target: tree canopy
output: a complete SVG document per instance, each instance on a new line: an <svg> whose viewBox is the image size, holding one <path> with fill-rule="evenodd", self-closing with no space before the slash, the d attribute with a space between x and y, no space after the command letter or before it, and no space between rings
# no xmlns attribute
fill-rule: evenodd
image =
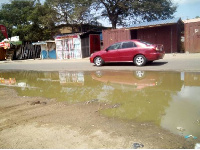
<svg viewBox="0 0 200 150"><path fill-rule="evenodd" d="M173 18L173 15L176 11L177 6L173 4L171 0L120 0L96 0L94 3L94 7L101 10L101 16L104 17L109 18L110 23L111 23L113 28L116 28L117 25L120 25L125 26L129 24L132 24L137 22L150 21L161 19Z"/></svg>
<svg viewBox="0 0 200 150"><path fill-rule="evenodd" d="M117 28L117 25L126 26L137 22L150 21L159 19L163 19L172 18L177 6L174 5L171 0L110 0L49 0L45 0L43 4L38 0L11 0L10 3L4 4L0 7L0 23L7 27L9 37L14 36L20 36L21 40L29 41L33 41L46 40L51 39L56 32L56 26L63 24L71 25L73 27L74 24L91 24L95 22L99 19L107 18L111 23L113 28ZM1 33L0 38L2 39Z"/></svg>
<svg viewBox="0 0 200 150"><path fill-rule="evenodd" d="M14 36L19 36L21 40L28 41L35 41L42 40L49 36L51 33L54 26L54 22L52 18L49 18L49 14L47 14L51 11L45 6L47 5L41 5L40 1L32 0L12 0L11 3L7 4L3 4L0 10L0 24L4 24L7 28L9 37Z"/></svg>

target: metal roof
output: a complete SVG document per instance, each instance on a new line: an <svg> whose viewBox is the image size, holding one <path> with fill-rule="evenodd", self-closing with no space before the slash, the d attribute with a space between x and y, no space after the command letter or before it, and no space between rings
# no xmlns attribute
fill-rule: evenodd
<svg viewBox="0 0 200 150"><path fill-rule="evenodd" d="M51 40L47 40L49 41L39 41L31 44L34 45L46 45L48 43L55 43L55 41Z"/></svg>
<svg viewBox="0 0 200 150"><path fill-rule="evenodd" d="M172 18L174 19L161 20L148 22L144 22L139 24L134 24L128 27L129 28L136 28L137 30L137 28L152 27L166 25L179 23L178 22L180 19L182 22L181 18Z"/></svg>
<svg viewBox="0 0 200 150"><path fill-rule="evenodd" d="M200 22L200 18L197 18L193 19L185 20L182 22L187 23Z"/></svg>
<svg viewBox="0 0 200 150"><path fill-rule="evenodd" d="M82 37L87 34L99 34L102 32L94 31L88 31L88 32L74 33L68 33L57 35L54 37L57 41L58 40L68 38L78 38L80 35Z"/></svg>

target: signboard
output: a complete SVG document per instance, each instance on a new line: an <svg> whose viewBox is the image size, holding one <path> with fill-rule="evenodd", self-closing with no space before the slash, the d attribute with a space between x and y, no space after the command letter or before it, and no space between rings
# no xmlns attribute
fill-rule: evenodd
<svg viewBox="0 0 200 150"><path fill-rule="evenodd" d="M4 25L0 25L0 29L2 33L4 36L4 37L8 38L7 30L5 26Z"/></svg>
<svg viewBox="0 0 200 150"><path fill-rule="evenodd" d="M81 49L81 39L79 38L67 38L63 39L56 39L56 44L57 58L60 59L78 59L82 58Z"/></svg>

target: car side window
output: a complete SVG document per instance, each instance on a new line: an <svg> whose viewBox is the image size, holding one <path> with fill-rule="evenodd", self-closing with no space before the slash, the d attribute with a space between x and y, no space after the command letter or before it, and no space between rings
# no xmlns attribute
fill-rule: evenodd
<svg viewBox="0 0 200 150"><path fill-rule="evenodd" d="M114 50L122 48L121 47L121 43L116 43L112 45L107 48L107 50Z"/></svg>
<svg viewBox="0 0 200 150"><path fill-rule="evenodd" d="M124 42L122 45L122 49L129 48L137 47L135 46L137 45L133 42Z"/></svg>

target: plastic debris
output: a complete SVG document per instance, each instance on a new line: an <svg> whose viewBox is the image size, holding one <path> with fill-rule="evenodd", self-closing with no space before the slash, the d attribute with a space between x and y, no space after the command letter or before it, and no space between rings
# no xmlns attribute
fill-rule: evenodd
<svg viewBox="0 0 200 150"><path fill-rule="evenodd" d="M196 139L198 138L192 135L188 135L184 137L187 138L185 139L192 137L194 138L192 139Z"/></svg>
<svg viewBox="0 0 200 150"><path fill-rule="evenodd" d="M200 149L200 143L196 143L195 145L195 149Z"/></svg>
<svg viewBox="0 0 200 150"><path fill-rule="evenodd" d="M186 130L182 127L177 127L177 130L181 131L185 131Z"/></svg>
<svg viewBox="0 0 200 150"><path fill-rule="evenodd" d="M136 149L144 147L145 146L141 143L133 143L133 149Z"/></svg>
<svg viewBox="0 0 200 150"><path fill-rule="evenodd" d="M200 125L200 120L195 121L197 122L197 125Z"/></svg>

